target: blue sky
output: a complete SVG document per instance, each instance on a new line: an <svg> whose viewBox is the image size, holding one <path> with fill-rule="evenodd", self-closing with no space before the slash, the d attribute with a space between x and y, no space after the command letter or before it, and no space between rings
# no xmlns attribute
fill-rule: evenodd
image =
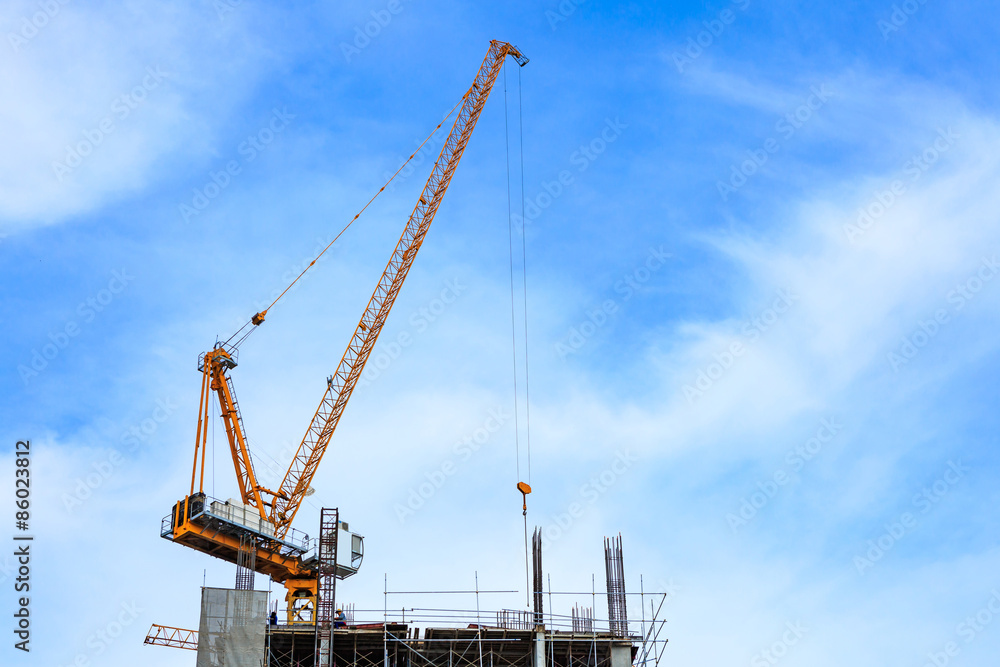
<svg viewBox="0 0 1000 667"><path fill-rule="evenodd" d="M670 590L667 659L674 664L759 665L791 623L806 630L779 661L790 666L924 664L954 643L948 664L984 665L998 650L996 510L999 265L997 35L988 3L757 3L418 3L290 4L216 3L3 3L1 44L0 265L4 283L0 417L5 475L13 479L13 442L30 437L34 448L34 650L30 657L3 645L4 664L194 664L193 656L140 644L150 623L197 627L200 585L232 586L234 567L159 539L159 520L186 490L197 407L196 357L266 304L365 203L467 90L492 38L516 43L532 62L505 70L515 211L524 182L532 487L528 520L542 527L554 590L585 591L601 568L601 537L622 532L629 589ZM382 608L384 576L395 590L485 587L523 590L523 539L516 469L504 88L498 81L360 387L352 399L296 525L309 533L322 506L336 506L367 541L363 571L337 590L361 608ZM234 380L258 460L286 466L430 169L427 157L365 213L243 347ZM211 495L235 496L235 483L218 428ZM14 609L10 563L0 557L4 612ZM420 503L412 498L445 467L455 470ZM125 610L129 621L119 638L97 640ZM462 444L500 423L476 451ZM483 604L518 608L517 593ZM522 420L520 466L527 467Z"/></svg>

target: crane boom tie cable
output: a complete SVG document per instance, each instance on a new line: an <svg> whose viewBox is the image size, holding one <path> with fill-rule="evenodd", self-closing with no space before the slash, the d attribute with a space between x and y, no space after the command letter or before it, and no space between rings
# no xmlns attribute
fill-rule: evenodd
<svg viewBox="0 0 1000 667"><path fill-rule="evenodd" d="M514 312L513 254L510 176L508 102L507 90L506 61L503 67L505 146L505 161L508 216L510 277L511 306L513 381L514 407L515 462L517 479L520 483L520 464L518 414L516 342ZM530 578L528 558L526 503L523 514L524 519L525 568L526 574L526 601L530 593Z"/></svg>
<svg viewBox="0 0 1000 667"><path fill-rule="evenodd" d="M246 339L264 320L267 313L302 277L348 229L421 150L465 100L469 93L467 92L444 118L437 125L410 156L360 210L299 274L266 308L252 316L251 319L225 341L224 345L228 345L235 338L252 325L250 329L240 337L232 347L237 349Z"/></svg>
<svg viewBox="0 0 1000 667"><path fill-rule="evenodd" d="M512 346L513 378L514 384L515 447L516 453L516 472L518 480L518 489L522 491L524 500L523 509L526 582L526 604L530 607L530 574L528 549L526 492L522 486L520 475L519 428L517 377L516 336L514 275L513 260L513 232L510 175L509 136L507 83L505 62L503 70L504 82L506 171L507 189L510 274L511 304ZM530 493L530 483L527 488Z"/></svg>
<svg viewBox="0 0 1000 667"><path fill-rule="evenodd" d="M528 483L529 487L531 483L530 417L530 392L528 354L528 322L527 299L526 258L525 198L524 193L523 123L521 84L521 68L518 68L518 105L519 127L519 141L521 188L521 212L522 260L523 293L524 323L524 342L525 378L526 450Z"/></svg>
<svg viewBox="0 0 1000 667"><path fill-rule="evenodd" d="M525 387L525 418L526 456L528 484L530 490L531 478L530 420L530 396L528 366L528 331L526 257L526 241L524 187L523 127L523 121L521 87L521 73L518 67L518 100L520 181L521 211L522 264L524 335ZM524 507L524 531L526 564L528 558L526 501ZM509 188L509 173L508 175L508 190ZM512 294L512 308L513 306L513 292Z"/></svg>
<svg viewBox="0 0 1000 667"><path fill-rule="evenodd" d="M506 69L505 64L503 69L504 79L505 129L506 174L507 182L509 249L511 300L512 348L514 392L515 439L516 455L516 465L518 480L520 482L519 461L519 429L518 406L517 377L515 312L513 256L513 232L511 202L509 142L508 111Z"/></svg>

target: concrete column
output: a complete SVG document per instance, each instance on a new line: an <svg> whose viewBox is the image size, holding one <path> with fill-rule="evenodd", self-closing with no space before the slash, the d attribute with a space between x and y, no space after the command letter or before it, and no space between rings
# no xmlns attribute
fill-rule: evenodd
<svg viewBox="0 0 1000 667"><path fill-rule="evenodd" d="M535 633L534 652L535 654L534 667L546 667L546 660L545 637L544 629L537 629ZM627 665L624 667L631 667Z"/></svg>
<svg viewBox="0 0 1000 667"><path fill-rule="evenodd" d="M631 643L625 642L621 643L611 643L610 649L611 667L631 667L632 657L631 648Z"/></svg>

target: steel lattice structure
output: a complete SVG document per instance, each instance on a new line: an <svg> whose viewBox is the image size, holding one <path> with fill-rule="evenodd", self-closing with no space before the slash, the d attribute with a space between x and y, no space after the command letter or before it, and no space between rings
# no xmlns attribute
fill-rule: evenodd
<svg viewBox="0 0 1000 667"><path fill-rule="evenodd" d="M512 56L521 67L529 61L510 43L493 40L470 88L463 96L455 121L424 187L342 357L327 383L327 388L277 490L266 489L257 481L243 420L229 372L236 367L238 344L220 343L199 358L202 384L190 494L175 505L172 514L164 519L161 536L234 563L239 557L242 534L250 530L256 538L256 569L286 586L290 611L294 603L317 598L318 573L302 559L308 548L290 534L291 524L311 486L312 480L401 288L441 204L487 100L507 56ZM242 502L259 516L259 521L248 522L242 508L214 502L204 495L205 454L208 447L208 429L213 392L216 396L231 452ZM264 322L265 310L250 318L253 328ZM341 577L351 575L355 569L339 571ZM238 521L231 519L234 512L240 516Z"/></svg>
<svg viewBox="0 0 1000 667"><path fill-rule="evenodd" d="M172 647L193 650L197 650L198 644L198 631L159 625L153 623L144 641L144 644Z"/></svg>
<svg viewBox="0 0 1000 667"><path fill-rule="evenodd" d="M623 637L628 636L628 626L621 535L605 539L605 555L609 625L611 633L616 636Z"/></svg>

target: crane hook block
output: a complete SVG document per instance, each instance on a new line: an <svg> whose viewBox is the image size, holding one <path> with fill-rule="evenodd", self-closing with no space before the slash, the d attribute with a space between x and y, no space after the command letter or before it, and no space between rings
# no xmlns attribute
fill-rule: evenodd
<svg viewBox="0 0 1000 667"><path fill-rule="evenodd" d="M267 310L261 311L251 317L251 322L253 325L258 326L264 321Z"/></svg>
<svg viewBox="0 0 1000 667"><path fill-rule="evenodd" d="M526 496L531 493L531 487L527 483L521 482L517 482L517 489L522 493L523 507L523 512L525 516L527 511L526 500Z"/></svg>

